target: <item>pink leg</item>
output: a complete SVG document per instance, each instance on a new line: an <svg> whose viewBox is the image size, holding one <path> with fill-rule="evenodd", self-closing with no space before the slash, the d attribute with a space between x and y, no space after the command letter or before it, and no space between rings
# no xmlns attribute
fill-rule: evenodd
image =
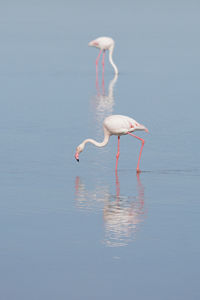
<svg viewBox="0 0 200 300"><path fill-rule="evenodd" d="M103 73L104 75L104 71L105 59L105 51L104 49L103 54L102 61Z"/></svg>
<svg viewBox="0 0 200 300"><path fill-rule="evenodd" d="M98 85L98 65L99 59L102 51L101 49L97 57L96 62L96 88Z"/></svg>
<svg viewBox="0 0 200 300"><path fill-rule="evenodd" d="M98 73L96 73L96 84L97 94L100 95L99 83L98 82Z"/></svg>
<svg viewBox="0 0 200 300"><path fill-rule="evenodd" d="M101 49L97 57L96 62L96 74L98 71L98 64L100 56L102 52L102 51Z"/></svg>
<svg viewBox="0 0 200 300"><path fill-rule="evenodd" d="M102 65L103 69L102 70L102 89L103 95L105 95L105 91L104 76L104 68L105 54L105 49L103 52Z"/></svg>
<svg viewBox="0 0 200 300"><path fill-rule="evenodd" d="M118 136L118 149L116 157L116 166L115 170L117 173L118 161L120 153L120 136Z"/></svg>
<svg viewBox="0 0 200 300"><path fill-rule="evenodd" d="M136 168L137 173L140 173L141 172L139 168L139 164L140 162L141 156L145 141L141 138L136 136L137 135L135 135L131 133L127 133L130 135L142 141L141 149L140 150L139 157L137 165L137 170Z"/></svg>

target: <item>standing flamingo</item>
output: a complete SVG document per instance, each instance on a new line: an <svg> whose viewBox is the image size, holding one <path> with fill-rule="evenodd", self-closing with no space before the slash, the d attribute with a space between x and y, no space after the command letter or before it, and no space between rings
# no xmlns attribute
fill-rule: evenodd
<svg viewBox="0 0 200 300"><path fill-rule="evenodd" d="M103 50L102 66L103 64L103 72L104 74L104 69L105 51L108 50L109 50L109 60L113 68L114 68L115 74L118 74L118 70L116 65L114 63L112 57L113 52L115 43L113 39L109 37L100 37L96 39L91 41L88 45L91 46L95 47L100 49L100 51L96 60L96 75L98 71L98 63L100 56Z"/></svg>
<svg viewBox="0 0 200 300"><path fill-rule="evenodd" d="M86 143L91 143L98 147L104 147L108 142L111 135L117 135L118 137L118 148L116 158L116 166L115 170L117 171L119 155L120 153L120 136L122 135L126 135L128 134L140 140L141 140L142 143L139 155L139 157L136 170L138 174L140 172L139 165L143 147L144 145L144 140L141 138L131 133L132 132L138 130L143 130L147 132L148 132L148 129L143 125L138 123L138 122L131 118L126 116L120 115L112 115L104 119L103 125L104 133L104 139L102 142L98 142L92 139L85 139L76 149L75 157L78 162L79 160L79 155L84 149Z"/></svg>

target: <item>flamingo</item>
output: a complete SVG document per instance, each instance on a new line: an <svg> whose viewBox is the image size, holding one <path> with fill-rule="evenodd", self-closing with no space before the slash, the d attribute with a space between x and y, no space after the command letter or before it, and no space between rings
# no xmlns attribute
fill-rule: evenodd
<svg viewBox="0 0 200 300"><path fill-rule="evenodd" d="M113 52L115 43L113 39L109 37L100 37L96 39L91 41L88 45L91 46L95 47L100 49L100 51L96 60L96 75L98 71L98 63L100 56L103 50L102 66L103 64L103 72L104 74L104 69L105 51L108 50L109 50L109 60L113 68L114 68L115 74L118 74L118 70L116 65L114 63L112 57Z"/></svg>
<svg viewBox="0 0 200 300"><path fill-rule="evenodd" d="M148 130L144 125L140 124L135 120L127 116L121 115L111 115L104 119L103 124L104 134L104 138L102 142L98 142L93 139L85 139L76 149L75 157L78 162L79 162L79 154L83 151L86 144L89 143L93 144L97 147L104 147L108 143L110 136L114 135L118 136L118 145L116 159L116 164L115 171L117 171L119 155L120 155L120 136L122 135L126 135L128 134L140 140L142 143L140 150L139 157L137 165L137 170L136 168L137 173L140 173L139 165L140 163L141 156L145 141L141 138L131 133L134 131L138 130L142 130L146 132L148 132Z"/></svg>

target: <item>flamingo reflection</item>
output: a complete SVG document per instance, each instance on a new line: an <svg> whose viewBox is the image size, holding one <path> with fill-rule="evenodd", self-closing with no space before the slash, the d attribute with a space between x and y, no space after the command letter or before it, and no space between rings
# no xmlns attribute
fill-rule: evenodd
<svg viewBox="0 0 200 300"><path fill-rule="evenodd" d="M134 197L120 196L120 187L119 178L116 172L116 197L115 201L110 201L105 203L103 211L104 218L105 232L105 243L109 246L124 246L128 244L132 240L136 239L136 234L139 228L139 224L144 221L145 216L144 201L144 188L140 180L139 174L137 174L137 196Z"/></svg>
<svg viewBox="0 0 200 300"><path fill-rule="evenodd" d="M94 190L90 190L86 188L85 184L82 181L79 176L77 176L75 182L75 199L76 205L78 209L91 210L101 209L102 207L102 203L104 203L104 199L108 197L110 197L109 190L109 186L106 185L102 186L97 186Z"/></svg>
<svg viewBox="0 0 200 300"><path fill-rule="evenodd" d="M144 203L144 188L141 182L139 174L137 174L137 178L136 187L137 191L136 195L126 196L128 195L120 195L120 184L118 176L116 172L115 177L115 185L116 191L114 195L109 192L109 185L102 185L95 187L95 189L89 191L79 177L76 177L75 188L75 198L76 204L79 209L102 210L103 212L103 216L105 232L104 242L107 246L114 247L125 246L131 241L135 239L141 223L144 222L145 216L146 215Z"/></svg>
<svg viewBox="0 0 200 300"><path fill-rule="evenodd" d="M114 99L114 88L118 78L118 77L117 73L115 75L109 83L108 87L108 91L107 95L105 92L104 75L102 78L102 87L100 88L98 83L98 79L97 77L96 85L97 93L93 98L91 103L92 105L95 116L95 124L99 124L98 125L101 130L103 120L108 116L112 114L115 102Z"/></svg>

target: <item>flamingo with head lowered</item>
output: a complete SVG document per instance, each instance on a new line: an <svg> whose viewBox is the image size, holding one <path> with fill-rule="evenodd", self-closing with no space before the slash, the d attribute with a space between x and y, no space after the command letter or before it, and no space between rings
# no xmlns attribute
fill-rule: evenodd
<svg viewBox="0 0 200 300"><path fill-rule="evenodd" d="M79 160L79 154L83 151L86 144L87 143L91 143L97 147L104 147L108 143L110 136L114 135L118 136L118 148L116 158L116 166L115 170L117 171L119 155L120 153L120 136L122 135L126 135L128 134L140 140L142 143L139 155L139 157L136 170L138 174L140 171L139 166L143 147L145 141L141 138L131 133L137 130L141 130L147 132L148 132L148 130L144 125L140 124L135 120L129 117L122 115L112 115L108 117L104 119L103 125L104 133L104 139L102 142L98 142L92 139L85 139L76 149L75 157L78 162Z"/></svg>
<svg viewBox="0 0 200 300"><path fill-rule="evenodd" d="M91 41L88 45L91 46L95 47L100 49L100 51L96 60L96 74L98 71L98 63L100 56L103 50L102 66L103 64L103 72L104 74L104 69L105 51L108 50L109 50L109 60L113 68L114 68L115 74L118 74L118 69L114 62L113 61L112 57L115 44L114 40L112 38L108 37L100 37L96 39Z"/></svg>

